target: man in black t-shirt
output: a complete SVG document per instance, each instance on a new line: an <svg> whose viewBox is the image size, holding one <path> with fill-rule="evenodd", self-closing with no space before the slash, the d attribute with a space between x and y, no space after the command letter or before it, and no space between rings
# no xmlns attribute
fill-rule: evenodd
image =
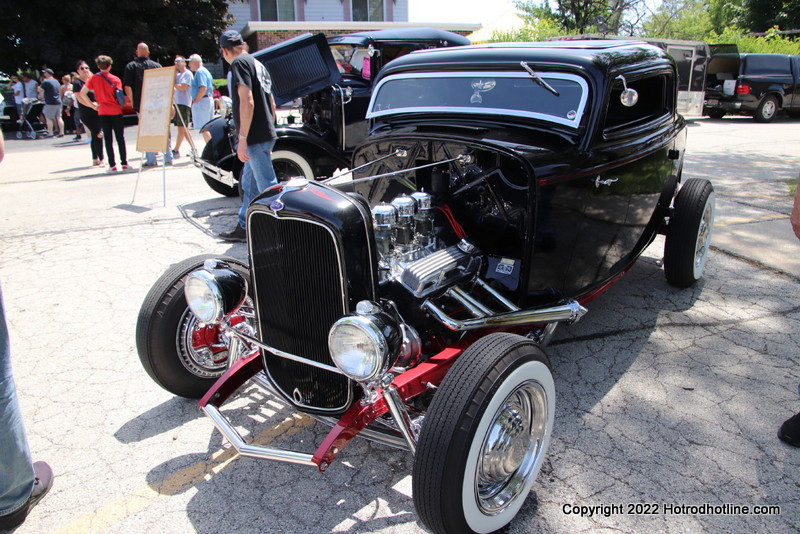
<svg viewBox="0 0 800 534"><path fill-rule="evenodd" d="M127 64L124 70L122 79L123 87L127 97L130 98L133 107L137 114L140 112L141 99L144 75L144 70L159 68L163 66L157 62L150 59L150 53L148 45L142 42L137 45L135 59ZM152 167L156 166L156 152L145 152L145 167ZM172 165L173 157L170 146L164 154L164 161L166 165Z"/></svg>
<svg viewBox="0 0 800 534"><path fill-rule="evenodd" d="M274 123L275 119L275 104L272 95L272 81L264 65L246 51L246 46L240 34L232 29L221 34L220 43L224 59L231 65L231 84L229 90L232 101L233 118L238 135L237 155L244 164L241 181L243 198L236 227L230 232L220 234L225 239L242 241L245 235L245 216L248 205L258 194L278 182L272 165L271 154L276 138Z"/></svg>

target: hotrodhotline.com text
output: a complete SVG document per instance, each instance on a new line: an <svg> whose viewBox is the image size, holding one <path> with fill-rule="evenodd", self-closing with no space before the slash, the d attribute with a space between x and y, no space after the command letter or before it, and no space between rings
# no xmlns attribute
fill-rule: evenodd
<svg viewBox="0 0 800 534"><path fill-rule="evenodd" d="M713 505L708 503L693 505L670 503L626 503L628 504L584 505L564 504L561 509L565 515L577 515L587 517L600 516L609 517L615 515L780 515L781 510L779 505L746 505L724 504Z"/></svg>

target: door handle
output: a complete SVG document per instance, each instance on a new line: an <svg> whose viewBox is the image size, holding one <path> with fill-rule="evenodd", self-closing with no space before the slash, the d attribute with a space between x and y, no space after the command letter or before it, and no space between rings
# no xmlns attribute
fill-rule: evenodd
<svg viewBox="0 0 800 534"><path fill-rule="evenodd" d="M614 183L618 181L618 179L603 179L598 175L595 180L595 187L598 188L602 185L607 186L609 186Z"/></svg>

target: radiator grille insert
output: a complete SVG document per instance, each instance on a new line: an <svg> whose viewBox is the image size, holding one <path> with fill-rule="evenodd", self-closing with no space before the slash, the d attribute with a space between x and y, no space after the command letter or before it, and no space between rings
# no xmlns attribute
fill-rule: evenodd
<svg viewBox="0 0 800 534"><path fill-rule="evenodd" d="M268 345L304 358L334 366L327 347L328 332L333 323L346 313L342 282L342 270L334 237L325 227L310 221L299 219L279 219L267 213L255 212L249 217L248 236L251 248L251 268L258 309L261 338ZM345 410L352 400L352 382L343 375L265 353L266 369L275 384L289 398L299 405L330 412Z"/></svg>

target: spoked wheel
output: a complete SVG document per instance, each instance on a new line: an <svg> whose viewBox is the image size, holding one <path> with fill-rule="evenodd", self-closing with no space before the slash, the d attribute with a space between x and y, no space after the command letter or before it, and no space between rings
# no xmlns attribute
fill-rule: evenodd
<svg viewBox="0 0 800 534"><path fill-rule="evenodd" d="M219 256L204 255L190 258L172 266L156 282L146 297L139 312L136 330L136 341L138 353L143 366L150 377L163 388L176 395L189 398L200 398L227 368L229 356L227 345L222 337L223 333L218 325L203 325L189 309L184 296L185 279L189 273L201 267L206 259ZM249 272L246 265L232 258L221 258L229 263L232 269L249 280ZM244 318L236 318L240 323Z"/></svg>
<svg viewBox="0 0 800 534"><path fill-rule="evenodd" d="M664 267L667 280L673 286L684 288L691 286L701 277L709 255L715 215L715 193L712 185L707 179L688 179L679 191L674 204L674 210L666 237L664 255Z"/></svg>
<svg viewBox="0 0 800 534"><path fill-rule="evenodd" d="M413 493L416 510L423 523L436 534L486 533L495 531L506 525L515 517L529 493L547 449L552 431L555 403L555 389L548 359L541 349L528 339L514 334L496 333L484 337L468 348L450 370L436 393L424 422L417 448L413 473Z"/></svg>

